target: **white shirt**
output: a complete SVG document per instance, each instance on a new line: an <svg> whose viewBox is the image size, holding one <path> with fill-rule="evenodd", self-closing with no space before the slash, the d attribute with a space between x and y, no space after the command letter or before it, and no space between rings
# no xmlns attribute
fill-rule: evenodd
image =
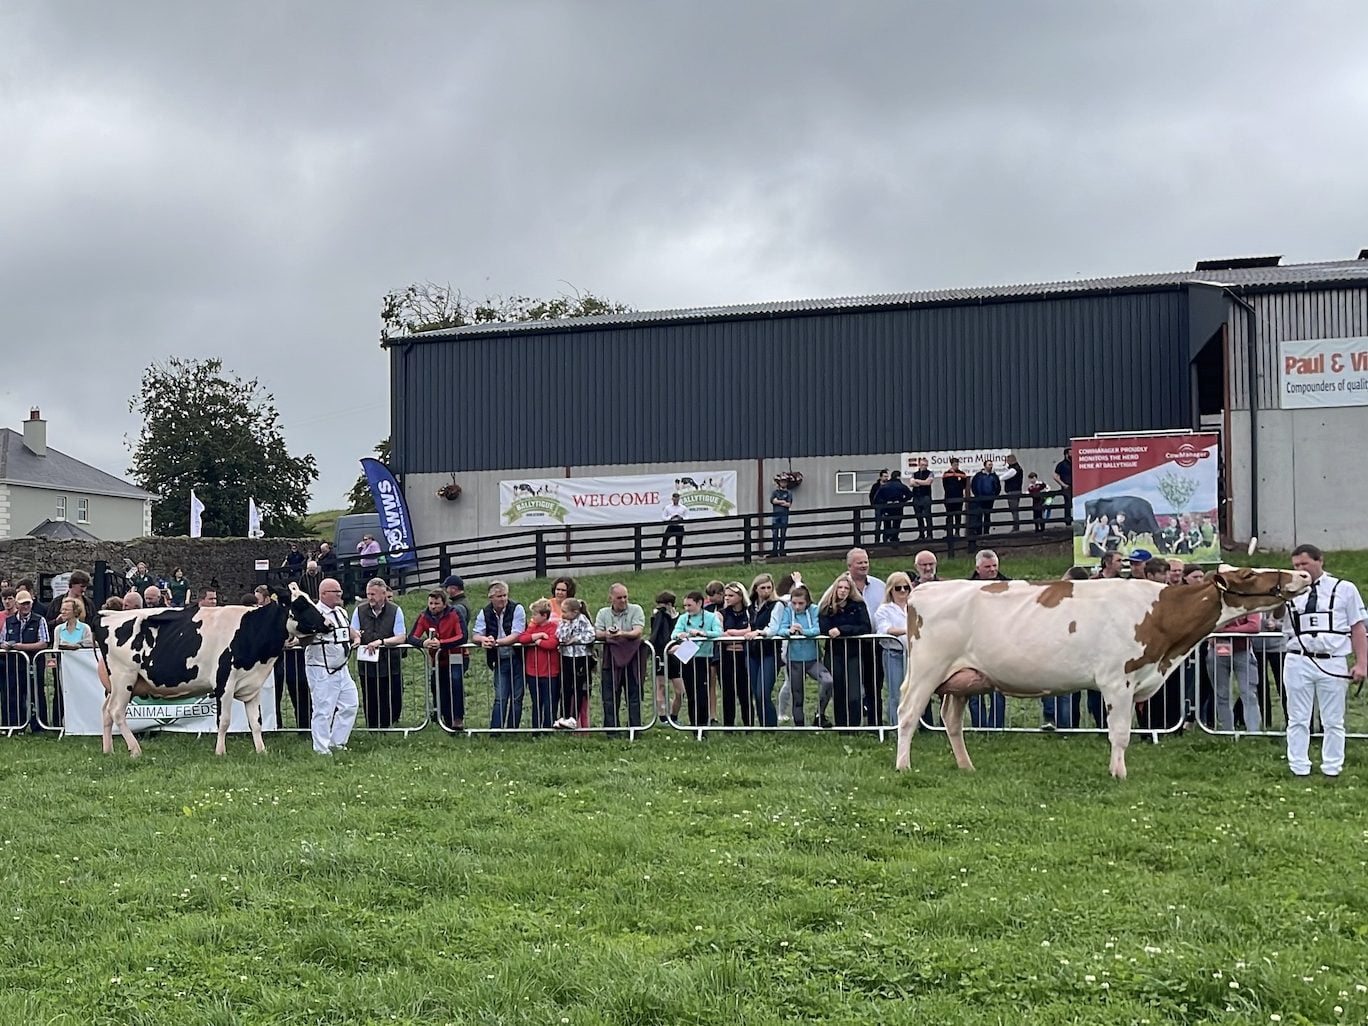
<svg viewBox="0 0 1368 1026"><path fill-rule="evenodd" d="M879 578L872 576L867 577L862 595L870 617L871 625L874 621L878 608L883 604L885 596L885 585Z"/></svg>
<svg viewBox="0 0 1368 1026"><path fill-rule="evenodd" d="M662 521L670 521L679 518L680 520L687 519L688 511L682 504L674 503L670 503L665 506L662 514Z"/></svg>
<svg viewBox="0 0 1368 1026"><path fill-rule="evenodd" d="M345 608L340 605L336 607L329 607L320 602L315 605L330 629L316 637L313 642L306 647L305 658L306 664L331 669L345 666L350 642L350 629Z"/></svg>
<svg viewBox="0 0 1368 1026"><path fill-rule="evenodd" d="M1331 630L1336 633L1322 632L1313 638L1304 633L1306 651L1315 655L1334 657L1347 657L1352 651L1350 628L1368 618L1362 598L1356 586L1351 582L1339 579L1328 573L1323 573L1308 590L1291 600L1292 611L1302 613L1313 590L1317 593L1317 609L1323 613L1330 607L1332 591L1334 595ZM1290 614L1284 621L1283 630L1287 653L1299 653L1303 651L1303 643L1298 642Z"/></svg>
<svg viewBox="0 0 1368 1026"><path fill-rule="evenodd" d="M878 607L873 619L874 633L885 634L890 633L892 628L899 628L905 632L907 625L907 614L906 607L899 606L896 602L885 602ZM905 634L897 638L880 640L880 645L885 648L896 649L905 646Z"/></svg>

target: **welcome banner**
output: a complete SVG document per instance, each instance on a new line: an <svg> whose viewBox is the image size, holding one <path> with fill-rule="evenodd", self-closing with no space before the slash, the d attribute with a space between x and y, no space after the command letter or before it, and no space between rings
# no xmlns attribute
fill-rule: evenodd
<svg viewBox="0 0 1368 1026"><path fill-rule="evenodd" d="M1072 439L1073 495L1076 563L1095 562L1104 552L1119 551L1126 554L1140 547L1156 555L1175 555L1192 562L1215 562L1221 560L1218 521L1219 436L1212 434L1176 434Z"/></svg>
<svg viewBox="0 0 1368 1026"><path fill-rule="evenodd" d="M678 492L689 519L731 516L737 511L737 475L735 471L693 471L686 473L593 478L519 479L499 482L500 522L504 527L519 528L546 526L620 524L660 521L673 493Z"/></svg>
<svg viewBox="0 0 1368 1026"><path fill-rule="evenodd" d="M94 650L63 651L58 666L64 703L64 725L66 733L76 735L100 735L102 731L102 709L105 693L98 676ZM126 715L130 728L135 732L156 728L170 731L200 733L217 733L217 702L208 696L184 699L134 698L130 703ZM274 681L269 676L261 694L261 716L264 730L276 730ZM232 710L230 732L246 732L249 728L243 703L234 701Z"/></svg>

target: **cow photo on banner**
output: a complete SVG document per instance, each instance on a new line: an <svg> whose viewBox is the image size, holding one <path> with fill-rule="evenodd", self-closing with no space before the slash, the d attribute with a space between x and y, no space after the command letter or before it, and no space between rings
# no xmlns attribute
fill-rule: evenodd
<svg viewBox="0 0 1368 1026"><path fill-rule="evenodd" d="M1172 434L1084 438L1072 440L1073 483L1074 555L1076 564L1091 564L1109 552L1131 553L1136 550L1180 557L1189 562L1220 562L1221 556L1218 522L1218 436L1213 434Z"/></svg>

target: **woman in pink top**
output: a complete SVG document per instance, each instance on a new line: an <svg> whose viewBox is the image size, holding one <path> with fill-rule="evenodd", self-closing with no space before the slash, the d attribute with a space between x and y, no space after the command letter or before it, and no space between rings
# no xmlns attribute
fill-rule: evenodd
<svg viewBox="0 0 1368 1026"><path fill-rule="evenodd" d="M1262 732L1262 721L1258 702L1256 665L1248 638L1218 636L1225 634L1248 635L1260 632L1261 616L1257 612L1228 623L1209 644L1208 665L1214 689L1217 731L1233 732L1235 728L1233 702L1230 681L1233 673L1238 685L1246 730L1253 733Z"/></svg>

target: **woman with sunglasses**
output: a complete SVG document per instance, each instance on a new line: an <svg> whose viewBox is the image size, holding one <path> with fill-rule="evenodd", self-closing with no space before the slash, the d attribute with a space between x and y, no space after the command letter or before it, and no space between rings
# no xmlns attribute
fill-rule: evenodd
<svg viewBox="0 0 1368 1026"><path fill-rule="evenodd" d="M886 583L885 600L876 609L874 620L874 633L889 636L880 639L879 643L887 687L885 723L897 724L900 692L905 673L908 602L912 587L910 577L902 571L891 573Z"/></svg>

